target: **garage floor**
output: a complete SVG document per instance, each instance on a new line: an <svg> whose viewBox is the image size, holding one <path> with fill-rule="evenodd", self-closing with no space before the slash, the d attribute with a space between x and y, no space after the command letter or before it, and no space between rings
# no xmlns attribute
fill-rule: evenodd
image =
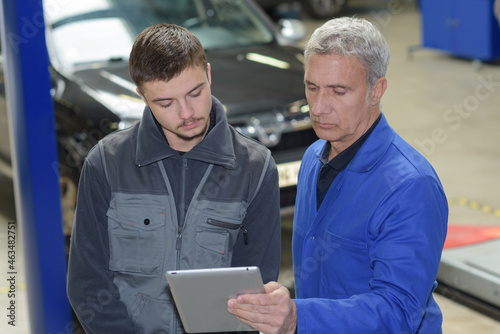
<svg viewBox="0 0 500 334"><path fill-rule="evenodd" d="M420 17L413 1L370 1L350 0L347 14L366 18L378 25L386 37L392 53L388 76L389 87L383 99L383 110L389 121L402 137L421 151L434 166L441 178L450 202L450 223L474 225L500 225L500 130L500 64L478 64L468 60L457 59L440 52L424 49L415 51L410 59L408 52L409 47L420 45ZM440 295L435 295L444 313L443 334L479 333L500 333L500 323ZM8 325L5 315L0 323L0 332L8 334L28 333L27 302L24 275L19 271L17 290L17 319L15 327ZM14 219L11 186L8 180L0 177L0 245L6 245L7 223ZM284 230L283 239L283 270L280 279L285 284L293 284L290 268L290 233ZM8 289L5 280L0 285L0 307L5 310ZM303 18L309 34L323 22ZM1 251L0 256L1 269L7 264L6 251ZM22 264L22 245L18 243L18 265ZM398 4L397 9L388 7L387 3Z"/></svg>

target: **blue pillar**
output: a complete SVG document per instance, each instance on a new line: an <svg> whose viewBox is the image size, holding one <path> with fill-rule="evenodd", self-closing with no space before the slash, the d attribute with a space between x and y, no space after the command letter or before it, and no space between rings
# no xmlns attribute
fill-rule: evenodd
<svg viewBox="0 0 500 334"><path fill-rule="evenodd" d="M31 332L37 334L49 334L71 333L71 310L65 293L67 267L63 231L58 176L52 168L53 163L58 161L54 121L54 110L50 92L51 86L45 38L43 11L41 1L25 0L1 0L2 48L10 129L11 133L11 147L16 205L16 213L19 229L23 237L22 242L24 248L25 268L16 268L17 271L26 270L26 276Z"/></svg>

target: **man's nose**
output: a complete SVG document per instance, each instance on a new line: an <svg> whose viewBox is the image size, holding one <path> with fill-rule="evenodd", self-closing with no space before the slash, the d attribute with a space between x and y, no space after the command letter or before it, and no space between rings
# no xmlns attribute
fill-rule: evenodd
<svg viewBox="0 0 500 334"><path fill-rule="evenodd" d="M190 105L190 104L185 101L184 101L180 103L179 117L182 119L191 119L194 114L194 113Z"/></svg>
<svg viewBox="0 0 500 334"><path fill-rule="evenodd" d="M311 106L310 104L310 113L316 116L327 113L329 109L329 102L328 98L324 93L320 91L316 96L313 101L313 105Z"/></svg>

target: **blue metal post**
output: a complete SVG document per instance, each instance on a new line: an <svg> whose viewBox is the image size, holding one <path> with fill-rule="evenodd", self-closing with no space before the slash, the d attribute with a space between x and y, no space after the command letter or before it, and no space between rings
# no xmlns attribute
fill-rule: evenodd
<svg viewBox="0 0 500 334"><path fill-rule="evenodd" d="M62 220L58 176L51 167L57 160L57 148L54 121L54 110L50 92L51 86L48 59L45 40L45 30L43 12L41 1L25 0L1 0L2 50L4 57L4 67L9 120L16 206L16 214L24 248L25 264L31 333L51 334L72 333L71 310L66 295L66 275L67 269L64 239L62 229Z"/></svg>

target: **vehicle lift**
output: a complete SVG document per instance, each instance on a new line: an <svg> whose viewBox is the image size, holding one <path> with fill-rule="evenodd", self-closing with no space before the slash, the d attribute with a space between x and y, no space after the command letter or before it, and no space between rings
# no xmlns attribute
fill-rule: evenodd
<svg viewBox="0 0 500 334"><path fill-rule="evenodd" d="M438 284L437 292L450 299L454 300L496 320L500 322L500 226L485 226L449 224L448 229L448 234L446 239L437 277Z"/></svg>

